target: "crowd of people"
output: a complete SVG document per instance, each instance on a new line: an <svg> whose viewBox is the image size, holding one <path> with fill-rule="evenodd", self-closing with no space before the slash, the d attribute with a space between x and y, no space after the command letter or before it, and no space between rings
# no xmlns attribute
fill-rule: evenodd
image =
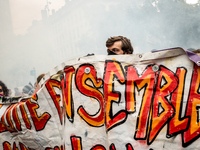
<svg viewBox="0 0 200 150"><path fill-rule="evenodd" d="M123 36L115 36L108 38L106 42L107 51L108 55L117 55L132 54L134 50L131 43L130 39L127 38ZM3 81L0 81L0 96L6 97L15 96L30 96L34 93L38 91L40 89L40 85L39 83L44 76L45 74L44 75L43 73L38 76L36 81L34 85L33 85L30 83L21 88L17 87L13 89L15 90L8 89L6 85Z"/></svg>
<svg viewBox="0 0 200 150"><path fill-rule="evenodd" d="M37 92L40 88L40 87L39 83L44 76L46 74L40 74L37 78L37 79L34 85L30 84L32 83L30 82L26 85L22 87L16 87L12 90L8 88L4 82L0 80L0 96L3 97L16 97L23 96L21 97L27 96L31 96L32 94Z"/></svg>
<svg viewBox="0 0 200 150"><path fill-rule="evenodd" d="M133 54L134 50L131 41L127 37L121 36L112 36L106 40L105 46L107 47L107 54L110 55L118 55ZM40 85L38 84L42 78L43 78L45 74L40 74L37 78L37 79L34 86L30 83L24 86L22 90L18 88L14 88L14 90L13 92L7 88L6 84L1 81L0 82L0 95L7 96L15 95L13 96L28 95L32 95L33 93L38 91L39 88L40 90ZM196 49L191 49L191 51L198 55L200 55L200 49L194 50ZM90 56L89 54L86 56Z"/></svg>
<svg viewBox="0 0 200 150"><path fill-rule="evenodd" d="M126 37L122 36L112 36L106 40L105 46L107 47L107 54L110 55L118 55L133 54L134 50L130 40ZM20 89L21 88L14 88L14 90L11 90L7 88L6 84L1 81L0 82L0 96L8 97L11 96L29 96L36 92L40 89L40 84L38 83L42 80L41 79L46 75L44 74L43 73L38 76L36 81L34 85L33 85L30 83L29 83ZM192 49L193 50L190 50L199 55L200 53L200 49L196 50ZM89 56L88 54L87 56Z"/></svg>

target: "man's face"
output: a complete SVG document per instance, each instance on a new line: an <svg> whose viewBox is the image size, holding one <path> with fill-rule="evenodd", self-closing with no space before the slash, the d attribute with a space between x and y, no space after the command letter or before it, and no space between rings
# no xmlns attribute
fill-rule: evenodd
<svg viewBox="0 0 200 150"><path fill-rule="evenodd" d="M122 42L121 41L118 41L114 42L114 44L112 46L108 47L107 48L108 55L111 51L112 52L117 55L121 55L125 53L124 52L122 49Z"/></svg>

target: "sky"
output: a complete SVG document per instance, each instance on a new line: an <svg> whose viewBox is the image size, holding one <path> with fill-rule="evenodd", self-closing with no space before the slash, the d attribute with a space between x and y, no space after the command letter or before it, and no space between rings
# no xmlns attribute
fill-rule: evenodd
<svg viewBox="0 0 200 150"><path fill-rule="evenodd" d="M15 34L25 34L27 29L31 26L33 20L41 20L41 10L43 10L48 3L48 5L50 12L53 8L56 11L60 8L65 4L65 0L10 0L11 13L12 17L13 29ZM51 15L51 12L50 13Z"/></svg>
<svg viewBox="0 0 200 150"><path fill-rule="evenodd" d="M43 10L47 4L50 10L50 12L53 8L56 11L62 7L65 3L65 0L10 0L11 11L13 26L14 33L17 35L18 34L25 34L27 29L31 26L33 20L41 20L41 10ZM186 3L190 4L194 4L198 3L199 0L186 0ZM51 15L51 11L50 13Z"/></svg>
<svg viewBox="0 0 200 150"><path fill-rule="evenodd" d="M199 0L186 0L186 3L190 4L194 4L198 3Z"/></svg>

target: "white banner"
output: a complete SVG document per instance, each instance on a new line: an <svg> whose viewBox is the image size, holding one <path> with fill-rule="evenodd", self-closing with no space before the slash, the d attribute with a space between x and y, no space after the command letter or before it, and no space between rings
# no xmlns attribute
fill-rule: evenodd
<svg viewBox="0 0 200 150"><path fill-rule="evenodd" d="M200 68L188 58L185 52L181 48L169 50L130 55L114 55L110 56L102 55L98 55L83 57L68 61L55 68L47 74L41 82L42 88L30 98L22 98L18 103L6 103L1 105L0 112L1 117L0 128L0 149L11 150L26 150L30 149L43 150L144 150L164 150L200 149L200 144L199 140L200 134L200 79Z"/></svg>

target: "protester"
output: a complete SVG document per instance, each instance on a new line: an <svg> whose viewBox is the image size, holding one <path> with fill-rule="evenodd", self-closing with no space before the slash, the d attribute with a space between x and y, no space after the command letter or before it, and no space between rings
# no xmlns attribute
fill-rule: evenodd
<svg viewBox="0 0 200 150"><path fill-rule="evenodd" d="M34 89L33 85L29 82L29 84L24 86L22 90L22 96L31 96L33 94L34 90Z"/></svg>
<svg viewBox="0 0 200 150"><path fill-rule="evenodd" d="M39 83L45 75L45 73L44 75L43 73L39 75L36 80L35 87L35 92L34 90L35 94L41 87Z"/></svg>
<svg viewBox="0 0 200 150"><path fill-rule="evenodd" d="M200 49L195 49L192 51L198 55L200 55Z"/></svg>
<svg viewBox="0 0 200 150"><path fill-rule="evenodd" d="M2 96L6 96L4 97L9 96L9 90L5 84L1 81L0 82L0 95Z"/></svg>
<svg viewBox="0 0 200 150"><path fill-rule="evenodd" d="M12 89L8 89L9 93L8 96L12 96L13 92Z"/></svg>
<svg viewBox="0 0 200 150"><path fill-rule="evenodd" d="M14 90L14 94L15 92L14 96L21 96L22 94L17 86L16 88L15 86Z"/></svg>
<svg viewBox="0 0 200 150"><path fill-rule="evenodd" d="M8 104L15 103L19 101L20 97L12 97L12 93L10 88L9 90L6 85L1 81L0 82L0 104Z"/></svg>
<svg viewBox="0 0 200 150"><path fill-rule="evenodd" d="M0 82L0 95L4 96L8 96L9 94L9 90L5 84L1 81Z"/></svg>
<svg viewBox="0 0 200 150"><path fill-rule="evenodd" d="M109 38L108 38L106 42L106 44L108 55L119 55L128 54L132 54L134 50L132 46L131 42L128 38L121 36L114 36Z"/></svg>

